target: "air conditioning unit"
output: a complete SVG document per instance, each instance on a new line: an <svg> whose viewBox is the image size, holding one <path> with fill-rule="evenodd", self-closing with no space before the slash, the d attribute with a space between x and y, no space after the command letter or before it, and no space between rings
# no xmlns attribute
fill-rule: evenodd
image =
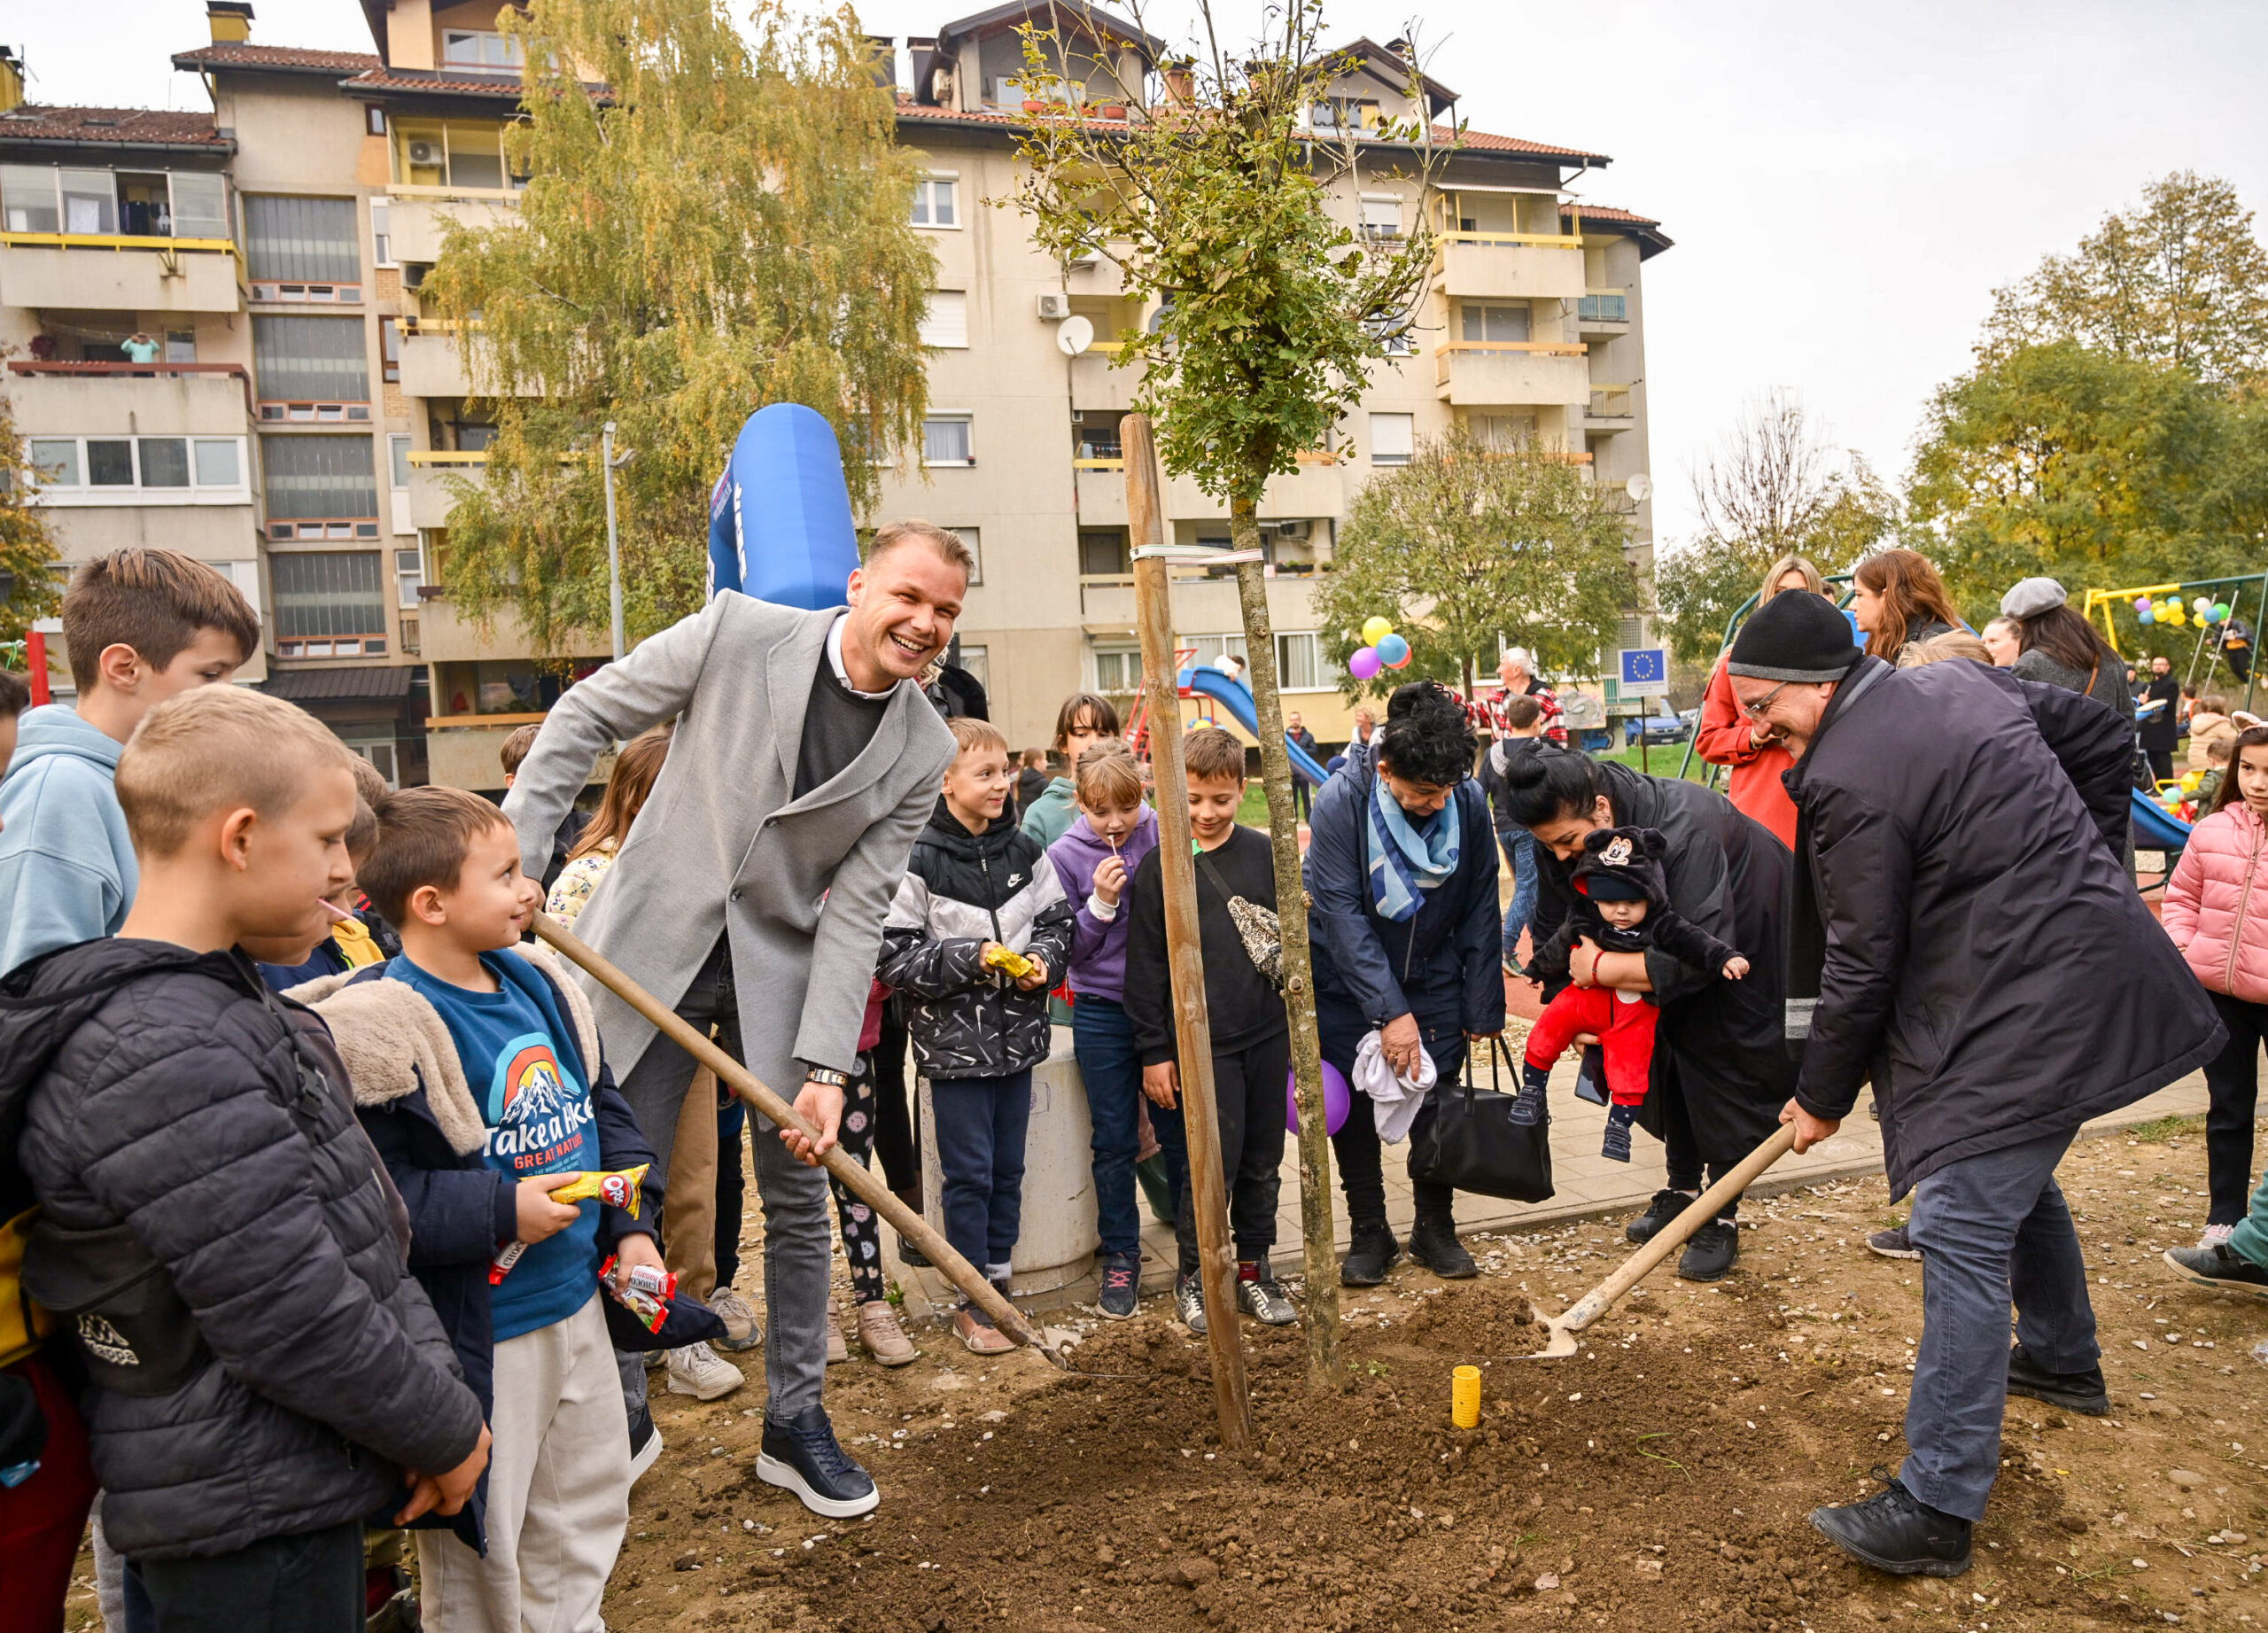
<svg viewBox="0 0 2268 1633"><path fill-rule="evenodd" d="M1073 270L1091 270L1100 264L1100 254L1091 252L1075 257L1068 262L1068 268Z"/></svg>
<svg viewBox="0 0 2268 1633"><path fill-rule="evenodd" d="M1069 295L1060 292L1044 292L1037 297L1037 316L1045 321L1060 321L1072 315Z"/></svg>
<svg viewBox="0 0 2268 1633"><path fill-rule="evenodd" d="M441 143L431 141L414 141L407 144L407 159L411 166L420 167L439 167L443 162L443 150Z"/></svg>
<svg viewBox="0 0 2268 1633"><path fill-rule="evenodd" d="M1261 530L1263 533L1284 539L1306 539L1310 535L1311 521L1302 518L1261 523Z"/></svg>

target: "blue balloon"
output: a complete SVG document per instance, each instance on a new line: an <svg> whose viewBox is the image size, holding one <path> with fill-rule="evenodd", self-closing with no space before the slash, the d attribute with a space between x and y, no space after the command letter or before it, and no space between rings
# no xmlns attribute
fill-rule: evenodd
<svg viewBox="0 0 2268 1633"><path fill-rule="evenodd" d="M750 415L736 439L726 470L711 491L708 594L732 589L774 603L814 610L843 605L848 577L860 564L839 445L827 418L804 405L776 402Z"/></svg>
<svg viewBox="0 0 2268 1633"><path fill-rule="evenodd" d="M1401 634L1391 633L1379 640L1376 649L1380 660L1387 668L1398 667L1408 658L1410 649L1408 641Z"/></svg>
<svg viewBox="0 0 2268 1633"><path fill-rule="evenodd" d="M2156 621L2155 614L2153 609L2146 608L2137 612L2138 621L2146 625L2152 624Z"/></svg>

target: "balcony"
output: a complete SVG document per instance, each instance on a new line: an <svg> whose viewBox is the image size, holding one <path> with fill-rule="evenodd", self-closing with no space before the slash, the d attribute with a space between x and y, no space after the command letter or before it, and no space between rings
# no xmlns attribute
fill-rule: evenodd
<svg viewBox="0 0 2268 1633"><path fill-rule="evenodd" d="M1550 299L1580 301L1586 290L1581 240L1579 237L1540 234L1458 232L1441 234L1434 268L1435 285L1452 299Z"/></svg>
<svg viewBox="0 0 2268 1633"><path fill-rule="evenodd" d="M1071 359L1070 375L1071 407L1076 410L1131 410L1139 369L1115 367L1115 359L1123 343L1099 341Z"/></svg>
<svg viewBox="0 0 2268 1633"><path fill-rule="evenodd" d="M48 432L84 435L105 434L242 436L252 411L249 373L240 363L195 363L51 362L16 360L8 362L7 391L18 430L28 436Z"/></svg>
<svg viewBox="0 0 2268 1633"><path fill-rule="evenodd" d="M0 307L141 313L232 313L242 307L241 270L234 243L228 239L67 233L0 232Z"/></svg>
<svg viewBox="0 0 2268 1633"><path fill-rule="evenodd" d="M1627 292L1620 289L1588 289L1577 302L1576 332L1585 341L1613 339L1631 333Z"/></svg>
<svg viewBox="0 0 2268 1633"><path fill-rule="evenodd" d="M446 528L455 501L455 483L458 478L478 478L488 461L486 452L415 451L407 456L411 468L409 487L410 522L414 529ZM432 630L430 622L426 636L430 649Z"/></svg>
<svg viewBox="0 0 2268 1633"><path fill-rule="evenodd" d="M470 228L485 228L516 217L518 189L457 189L397 183L390 190L389 228L392 254L399 263L427 266L437 261L450 222Z"/></svg>
<svg viewBox="0 0 2268 1633"><path fill-rule="evenodd" d="M1347 483L1338 457L1301 455L1298 471L1271 478L1264 488L1260 514L1270 518L1337 518L1346 514ZM1079 522L1091 527L1129 525L1123 459L1074 459ZM1192 479L1169 478L1161 495L1166 522L1211 520L1226 517L1225 507L1204 493Z"/></svg>
<svg viewBox="0 0 2268 1633"><path fill-rule="evenodd" d="M1240 596L1233 576L1212 577L1202 572L1177 567L1172 573L1171 608L1175 628L1185 631L1232 631L1243 628ZM1135 627L1135 595L1131 575L1082 575L1080 579L1084 628L1091 634L1118 634ZM1272 576L1266 585L1271 621L1278 629L1307 629L1314 627L1313 594L1320 575Z"/></svg>
<svg viewBox="0 0 2268 1633"><path fill-rule="evenodd" d="M1592 390L1584 346L1579 343L1519 341L1448 341L1435 347L1437 389L1441 399L1458 408L1533 405L1581 405L1588 402Z"/></svg>
<svg viewBox="0 0 2268 1633"><path fill-rule="evenodd" d="M1631 389L1628 385L1595 385L1580 423L1582 430L1594 435L1612 434L1635 428L1636 419Z"/></svg>

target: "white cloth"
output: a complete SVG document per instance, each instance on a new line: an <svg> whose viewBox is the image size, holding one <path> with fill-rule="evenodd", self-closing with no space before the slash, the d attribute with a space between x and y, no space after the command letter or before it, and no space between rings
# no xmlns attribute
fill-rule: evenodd
<svg viewBox="0 0 2268 1633"><path fill-rule="evenodd" d="M1417 1075L1412 1078L1397 1077L1384 1058L1380 1031L1373 1030L1365 1035L1358 1046L1352 1085L1371 1098L1376 1129L1383 1143L1396 1144L1405 1140L1427 1092L1437 1083L1437 1068L1421 1044Z"/></svg>
<svg viewBox="0 0 2268 1633"><path fill-rule="evenodd" d="M485 1510L487 1555L478 1557L450 1531L416 1531L424 1627L435 1633L601 1633L601 1598L624 1539L630 1484L628 1427L622 1388L597 1292L575 1315L494 1346L494 1396Z"/></svg>

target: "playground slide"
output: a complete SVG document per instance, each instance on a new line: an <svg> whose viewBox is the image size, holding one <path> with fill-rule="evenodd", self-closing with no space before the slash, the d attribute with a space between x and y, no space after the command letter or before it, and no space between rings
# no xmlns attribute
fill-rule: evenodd
<svg viewBox="0 0 2268 1633"><path fill-rule="evenodd" d="M2137 843L2144 846L2177 850L2186 845L2192 831L2192 826L2174 817L2138 790L2132 793L2132 818Z"/></svg>
<svg viewBox="0 0 2268 1633"><path fill-rule="evenodd" d="M1178 678L1178 689L1184 694L1206 697L1223 706L1247 733L1257 738L1256 712L1249 689L1240 680L1233 680L1214 669L1199 667L1184 669ZM1327 778L1329 773L1310 756L1287 740L1287 747L1293 771L1312 784L1319 787Z"/></svg>

